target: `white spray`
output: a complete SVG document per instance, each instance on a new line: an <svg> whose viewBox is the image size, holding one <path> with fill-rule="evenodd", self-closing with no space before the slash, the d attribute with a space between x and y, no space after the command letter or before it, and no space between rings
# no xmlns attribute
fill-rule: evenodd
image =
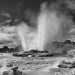
<svg viewBox="0 0 75 75"><path fill-rule="evenodd" d="M56 12L53 11L53 12L49 10L46 8L46 4L44 4L46 3L42 4L41 8L41 12L38 18L38 30L37 41L37 45L39 50L44 50L47 44L53 40L53 37L55 37L55 34L56 36L59 30L60 24L59 20L56 15Z"/></svg>
<svg viewBox="0 0 75 75"><path fill-rule="evenodd" d="M24 51L26 51L27 47L26 40L26 35L28 30L27 25L24 24L26 23L21 23L20 25L16 27L16 31L21 42L21 46L22 45Z"/></svg>
<svg viewBox="0 0 75 75"><path fill-rule="evenodd" d="M59 30L60 24L59 20L56 15L56 12L52 11L51 11L47 8L45 3L41 5L41 11L37 19L37 24L38 22L37 27L38 28L34 28L36 29L32 31L29 26L28 27L25 23L21 23L17 28L17 31L18 35L20 38L23 49L25 51L33 49L44 50L46 45L53 40L53 39L57 34Z"/></svg>

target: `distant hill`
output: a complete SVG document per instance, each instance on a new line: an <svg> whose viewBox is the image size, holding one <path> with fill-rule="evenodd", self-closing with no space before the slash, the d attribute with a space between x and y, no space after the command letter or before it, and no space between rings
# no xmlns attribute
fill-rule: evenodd
<svg viewBox="0 0 75 75"><path fill-rule="evenodd" d="M70 40L65 40L67 41L61 42L55 41L50 44L49 45L47 50L49 51L47 52L56 53L63 53L69 51L67 50L75 49L75 42L71 42Z"/></svg>

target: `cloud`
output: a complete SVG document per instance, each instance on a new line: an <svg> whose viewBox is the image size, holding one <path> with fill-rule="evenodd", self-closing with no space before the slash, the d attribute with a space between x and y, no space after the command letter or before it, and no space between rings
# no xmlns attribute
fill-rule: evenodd
<svg viewBox="0 0 75 75"><path fill-rule="evenodd" d="M6 17L10 18L10 14L8 13L3 12L2 15Z"/></svg>
<svg viewBox="0 0 75 75"><path fill-rule="evenodd" d="M0 33L0 41L5 40L13 40L13 38L11 38L15 35L13 34L12 34Z"/></svg>
<svg viewBox="0 0 75 75"><path fill-rule="evenodd" d="M9 34L14 33L15 33L15 26L3 26L2 29L4 33L11 33Z"/></svg>
<svg viewBox="0 0 75 75"><path fill-rule="evenodd" d="M17 37L15 31L15 27L10 26L12 27L8 26L4 26L0 28L0 45L7 44L8 45L9 44L16 45L17 43Z"/></svg>

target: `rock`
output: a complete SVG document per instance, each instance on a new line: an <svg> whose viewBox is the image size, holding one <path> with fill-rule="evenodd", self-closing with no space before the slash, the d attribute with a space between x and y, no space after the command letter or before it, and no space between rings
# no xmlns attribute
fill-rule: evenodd
<svg viewBox="0 0 75 75"><path fill-rule="evenodd" d="M15 75L22 75L22 72L17 69L20 67L14 67L13 69L12 67L13 73Z"/></svg>
<svg viewBox="0 0 75 75"><path fill-rule="evenodd" d="M63 68L75 68L75 62L64 62L66 61L62 62L58 65L58 67Z"/></svg>
<svg viewBox="0 0 75 75"><path fill-rule="evenodd" d="M68 51L67 54L67 55L71 57L75 57L75 49L72 49Z"/></svg>
<svg viewBox="0 0 75 75"><path fill-rule="evenodd" d="M14 75L12 70L8 70L10 71L5 71L4 70L3 75Z"/></svg>
<svg viewBox="0 0 75 75"><path fill-rule="evenodd" d="M8 71L4 71L3 74L4 75L9 75L9 72Z"/></svg>
<svg viewBox="0 0 75 75"><path fill-rule="evenodd" d="M8 62L6 66L8 67L12 67L14 63L14 61L9 61L11 62Z"/></svg>

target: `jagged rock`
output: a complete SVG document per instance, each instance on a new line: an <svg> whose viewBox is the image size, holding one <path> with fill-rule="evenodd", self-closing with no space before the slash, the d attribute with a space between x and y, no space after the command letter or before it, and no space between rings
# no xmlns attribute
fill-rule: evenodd
<svg viewBox="0 0 75 75"><path fill-rule="evenodd" d="M72 49L68 51L67 54L69 56L74 57L75 55L75 49Z"/></svg>
<svg viewBox="0 0 75 75"><path fill-rule="evenodd" d="M28 55L29 54L21 53L14 53L13 56L20 57L27 57Z"/></svg>
<svg viewBox="0 0 75 75"><path fill-rule="evenodd" d="M4 75L8 75L10 73L8 71L4 71L3 74Z"/></svg>
<svg viewBox="0 0 75 75"><path fill-rule="evenodd" d="M65 61L61 62L58 66L58 67L63 68L75 68L75 62L66 62Z"/></svg>
<svg viewBox="0 0 75 75"><path fill-rule="evenodd" d="M22 75L22 72L17 69L20 67L14 67L13 69L12 67L13 73L15 75Z"/></svg>
<svg viewBox="0 0 75 75"><path fill-rule="evenodd" d="M8 70L10 71L4 71L2 75L14 75L12 70Z"/></svg>
<svg viewBox="0 0 75 75"><path fill-rule="evenodd" d="M14 63L14 61L9 61L11 62L8 62L6 66L8 67L12 67Z"/></svg>

